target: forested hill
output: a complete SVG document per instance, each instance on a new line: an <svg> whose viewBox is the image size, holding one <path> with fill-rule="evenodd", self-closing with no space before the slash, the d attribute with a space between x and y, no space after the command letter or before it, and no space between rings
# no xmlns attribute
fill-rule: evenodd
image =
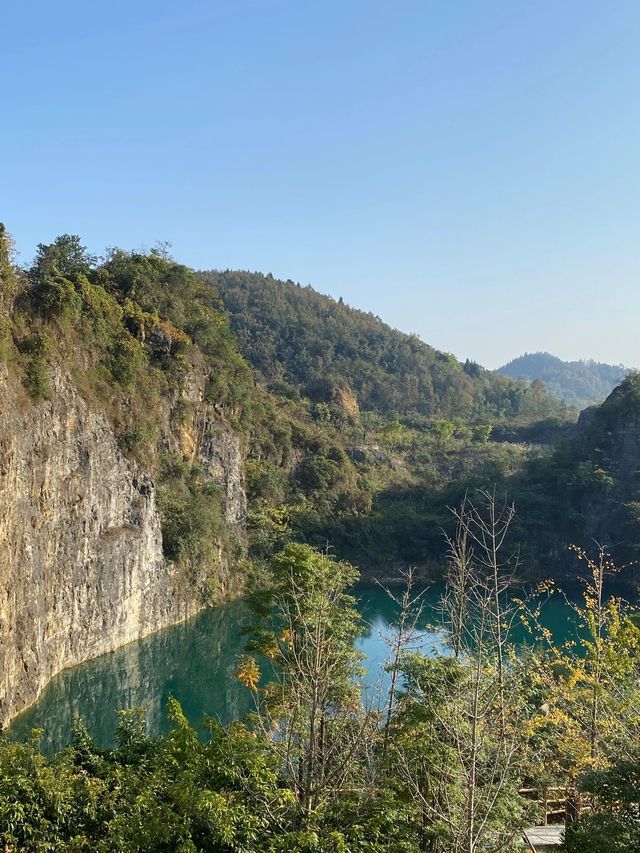
<svg viewBox="0 0 640 853"><path fill-rule="evenodd" d="M273 390L293 389L313 399L331 401L338 389L354 393L360 409L395 415L419 413L423 415L482 419L494 423L500 420L537 420L562 413L562 406L539 390L488 371L473 362L462 364L451 355L432 348L417 337L397 331L372 314L357 310L307 287L255 273L236 271L201 273L218 292L228 313L241 350Z"/></svg>
<svg viewBox="0 0 640 853"><path fill-rule="evenodd" d="M630 370L622 365L614 365L585 360L566 362L546 352L525 353L497 370L500 375L532 382L537 379L544 382L550 393L561 399L568 405L581 409L603 400L624 377Z"/></svg>

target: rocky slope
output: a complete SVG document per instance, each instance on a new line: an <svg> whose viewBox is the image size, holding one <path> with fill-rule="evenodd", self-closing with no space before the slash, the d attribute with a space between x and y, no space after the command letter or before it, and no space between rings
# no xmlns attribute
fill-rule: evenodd
<svg viewBox="0 0 640 853"><path fill-rule="evenodd" d="M607 547L618 565L627 565L624 575L630 582L637 574L637 562L640 555L640 374L631 372L602 404L583 411L577 424L570 428L551 453L532 459L508 485L519 509L521 535L531 543L530 549L546 572L562 566L570 576L578 570L575 557L567 550L569 545L577 545L592 551L598 542Z"/></svg>

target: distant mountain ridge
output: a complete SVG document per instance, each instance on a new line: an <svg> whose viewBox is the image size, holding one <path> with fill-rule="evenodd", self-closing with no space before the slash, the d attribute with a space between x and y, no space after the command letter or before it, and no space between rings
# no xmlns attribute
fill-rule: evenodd
<svg viewBox="0 0 640 853"><path fill-rule="evenodd" d="M544 382L549 392L563 400L566 404L581 409L599 402L608 396L630 371L628 367L597 362L591 360L565 361L547 352L526 353L514 359L498 369L497 373L515 379L522 379L531 383L537 379Z"/></svg>

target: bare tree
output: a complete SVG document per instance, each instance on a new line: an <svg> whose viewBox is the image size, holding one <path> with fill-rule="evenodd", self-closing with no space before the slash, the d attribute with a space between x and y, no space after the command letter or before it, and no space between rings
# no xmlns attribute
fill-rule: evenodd
<svg viewBox="0 0 640 853"><path fill-rule="evenodd" d="M452 853L477 853L482 850L500 851L509 847L524 825L527 805L518 794L521 771L521 728L524 712L521 696L521 673L516 661L504 670L502 680L498 671L491 634L493 603L490 590L478 582L468 589L467 618L464 628L464 640L460 656L433 660L417 655L405 659L402 669L406 687L399 699L395 737L391 752L397 774L404 782L421 816L422 850ZM503 703L508 712L505 727L501 732Z"/></svg>
<svg viewBox="0 0 640 853"><path fill-rule="evenodd" d="M504 691L506 656L509 628L515 617L515 612L509 601L509 595L519 563L518 550L509 550L507 538L515 516L515 506L505 498L503 502L498 502L495 491L480 491L482 504L478 505L465 498L460 509L452 510L457 522L456 538L450 544L450 554L453 548L453 559L449 561L454 567L454 585L469 581L471 566L476 568L477 580L487 591L491 618L487 620L485 627L493 641L498 679L500 716L500 732L503 739L506 731L506 708ZM459 643L463 614L460 610L454 616L454 642ZM460 608L467 599L463 588L453 593Z"/></svg>
<svg viewBox="0 0 640 853"><path fill-rule="evenodd" d="M509 600L508 592L517 560L513 554L505 557L505 541L514 513L512 504L497 505L494 494L482 493L486 503L478 509L467 497L455 513L456 533L447 539L449 555L446 590L442 601L445 625L450 634L453 656L431 660L419 654L402 656L400 668L405 689L399 693L390 758L415 803L420 817L422 850L452 853L478 853L486 848L497 852L510 846L525 823L526 810L531 807L518 794L524 752L522 737L524 713L522 664L510 646L509 629L518 612L519 603Z"/></svg>
<svg viewBox="0 0 640 853"><path fill-rule="evenodd" d="M450 633L455 657L460 658L463 649L464 633L468 614L470 590L476 582L474 571L474 553L469 534L469 522L467 496L465 495L460 509L454 512L456 519L456 528L454 536L450 537L445 533L448 549L446 584L446 593L443 600L443 610L447 617L447 627Z"/></svg>
<svg viewBox="0 0 640 853"><path fill-rule="evenodd" d="M390 683L387 695L381 756L383 766L387 757L391 725L395 708L403 654L415 647L419 637L418 626L424 611L423 599L426 589L415 592L416 581L414 568L410 567L403 573L404 583L402 594L397 596L390 588L380 585L399 610L397 618L390 626L391 632L387 639L387 645L389 652L386 668L390 675Z"/></svg>

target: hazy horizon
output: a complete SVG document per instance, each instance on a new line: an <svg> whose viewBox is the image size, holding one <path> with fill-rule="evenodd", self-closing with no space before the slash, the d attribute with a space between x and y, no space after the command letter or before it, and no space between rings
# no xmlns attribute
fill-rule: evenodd
<svg viewBox="0 0 640 853"><path fill-rule="evenodd" d="M77 233L94 253L106 245L134 248L169 239L175 258L197 268L243 268L308 283L444 350L494 368L527 351L548 351L565 360L589 359L634 367L640 363L636 326L640 303L638 113L640 5L624 0L611 6L574 0L518 6L494 0L481 4L390 4L377 0L299 4L289 0L188 0L179 7L164 0L96 6L66 1L7 7L3 19L4 132L0 144L2 195L0 217L15 236L23 263L59 233Z"/></svg>

